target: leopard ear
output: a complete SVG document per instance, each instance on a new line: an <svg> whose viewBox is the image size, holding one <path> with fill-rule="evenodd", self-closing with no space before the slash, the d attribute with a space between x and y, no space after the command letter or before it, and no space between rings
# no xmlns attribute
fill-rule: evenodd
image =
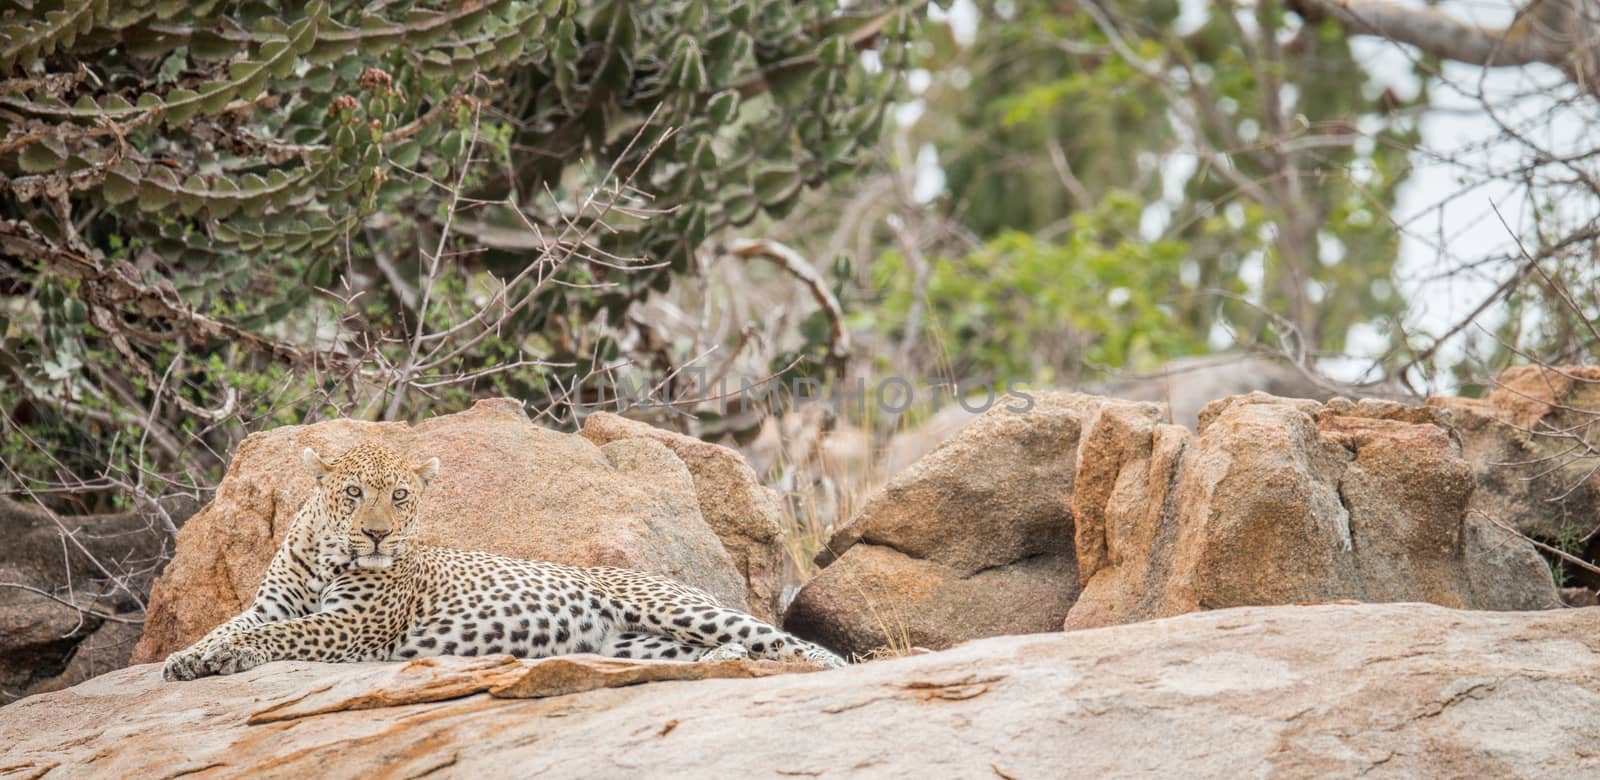
<svg viewBox="0 0 1600 780"><path fill-rule="evenodd" d="M440 462L438 457L433 457L419 465L413 466L412 470L421 482L426 485L438 474L440 467Z"/></svg>
<svg viewBox="0 0 1600 780"><path fill-rule="evenodd" d="M325 460L311 447L305 447L301 453L301 458L306 467L315 473L319 482L332 468L332 464Z"/></svg>

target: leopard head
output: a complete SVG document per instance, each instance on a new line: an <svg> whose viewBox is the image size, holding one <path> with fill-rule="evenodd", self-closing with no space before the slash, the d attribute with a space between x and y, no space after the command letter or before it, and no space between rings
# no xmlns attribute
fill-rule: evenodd
<svg viewBox="0 0 1600 780"><path fill-rule="evenodd" d="M327 522L319 534L318 555L325 563L371 569L386 569L404 555L416 533L418 509L422 494L440 467L436 457L417 465L409 465L390 449L374 444L360 444L332 461L325 460L313 449L307 448L302 452L303 461L317 474L318 490L311 500L320 502Z"/></svg>

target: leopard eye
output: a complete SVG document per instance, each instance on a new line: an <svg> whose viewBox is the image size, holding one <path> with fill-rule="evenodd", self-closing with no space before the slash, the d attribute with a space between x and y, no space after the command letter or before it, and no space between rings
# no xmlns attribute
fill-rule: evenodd
<svg viewBox="0 0 1600 780"><path fill-rule="evenodd" d="M393 491L392 497L394 502L401 502L406 500L409 496L409 491L404 488L398 488Z"/></svg>
<svg viewBox="0 0 1600 780"><path fill-rule="evenodd" d="M345 494L352 498L358 499L362 497L362 490L359 486L351 485L345 488Z"/></svg>

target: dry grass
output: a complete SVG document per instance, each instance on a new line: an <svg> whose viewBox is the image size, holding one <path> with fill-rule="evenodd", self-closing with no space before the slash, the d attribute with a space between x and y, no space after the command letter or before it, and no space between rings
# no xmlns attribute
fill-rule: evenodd
<svg viewBox="0 0 1600 780"><path fill-rule="evenodd" d="M883 436L847 422L834 425L832 430L806 429L780 449L765 473L757 475L781 496L784 543L800 583L817 573L815 559L833 535L857 516L878 488L890 478L886 454L889 441L907 427L902 422ZM771 416L766 424L782 427L781 417Z"/></svg>
<svg viewBox="0 0 1600 780"><path fill-rule="evenodd" d="M791 563L786 591L794 591L819 573L815 560L834 533L856 516L873 494L889 477L884 456L889 439L907 429L904 417L891 428L888 436L871 436L849 424L833 430L798 431L800 442L786 441L778 451L767 471L759 476L780 494L783 514L783 541ZM929 649L914 645L908 621L899 609L857 587L858 599L883 639L881 646L865 654L855 654L854 663L928 653ZM763 423L782 430L782 418L771 414Z"/></svg>
<svg viewBox="0 0 1600 780"><path fill-rule="evenodd" d="M858 593L868 613L884 640L882 645L864 654L855 654L853 661L858 662L887 659L928 652L925 648L913 646L908 625L903 614L897 609L882 609L876 600L872 598L858 587Z"/></svg>

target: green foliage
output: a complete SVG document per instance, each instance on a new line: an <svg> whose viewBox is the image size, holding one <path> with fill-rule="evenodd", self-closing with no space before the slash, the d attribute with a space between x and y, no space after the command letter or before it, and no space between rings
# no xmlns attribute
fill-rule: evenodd
<svg viewBox="0 0 1600 780"><path fill-rule="evenodd" d="M1415 122L1400 115L1401 100L1386 92L1368 98L1360 87L1370 79L1334 23L1301 31L1275 68L1252 62L1238 42L1238 28L1218 13L1195 35L1191 56L1211 64L1213 98L1242 107L1207 137L1219 149L1261 144L1260 136L1272 133L1318 141L1286 167L1268 148L1229 155L1237 174L1225 177L1211 167L1186 183L1186 201L1177 218L1207 264L1201 275L1210 286L1234 279L1250 264L1260 262L1262 278L1249 297L1294 325L1313 350L1343 353L1350 327L1363 323L1388 331L1406 305L1391 283L1399 248L1399 230L1387 217L1410 170L1409 154L1420 141ZM1231 306L1227 316L1242 333L1273 343L1267 318L1256 311ZM1278 120L1284 127L1274 130L1268 90L1294 93L1293 116ZM1246 217L1222 231L1209 218L1235 203L1245 206ZM1377 128L1363 144L1355 141L1363 119ZM1259 183L1259 195L1241 190L1240 180ZM1286 17L1267 15L1282 26ZM1415 100L1425 105L1425 90Z"/></svg>
<svg viewBox="0 0 1600 780"><path fill-rule="evenodd" d="M1077 177L1093 192L1130 191L1150 201L1160 195L1159 182L1139 169L1139 150L1157 151L1171 143L1172 132L1164 112L1166 100L1156 84L1138 76L1124 60L1114 56L1085 57L1062 50L1057 41L1097 37L1093 21L1084 13L1061 14L1047 7L1019 4L1014 17L984 16L977 39L968 50L951 50L942 64L947 72L930 94L930 107L917 133L939 147L952 198L960 204L963 221L982 237L1010 230L1036 232L1055 224L1080 205L1073 202L1050 158L1050 144L1057 144ZM1130 12L1158 24L1171 23L1177 4L1160 0L1127 4ZM949 77L959 70L964 78L953 83Z"/></svg>
<svg viewBox="0 0 1600 780"><path fill-rule="evenodd" d="M1115 367L1152 368L1163 360L1205 350L1204 338L1170 325L1176 310L1196 293L1182 281L1182 265L1189 249L1181 240L1142 241L1134 238L1142 202L1128 193L1111 193L1097 208L1073 215L1066 239L1051 242L1019 231L1005 231L976 251L961 257L933 259L926 290L927 320L949 353L943 356L959 378L1023 379L1046 384L1058 380L1058 372L1081 373L1084 368ZM904 258L890 251L874 267L874 278L885 292L881 305L884 326L896 331L903 323L915 294Z"/></svg>
<svg viewBox="0 0 1600 780"><path fill-rule="evenodd" d="M800 185L852 167L862 145L872 143L882 112L883 84L860 70L848 36L879 27L892 44L909 34L908 17L893 10L831 16L828 3L720 2L628 3L498 2L403 6L368 14L360 4L129 4L66 0L61 8L0 30L0 67L30 74L0 105L16 114L0 169L14 178L9 191L24 204L64 184L90 208L105 207L93 233L127 233L145 239L169 261L198 269L207 280L263 263L306 258L309 281L327 286L336 260L363 217L385 208L403 209L430 185L406 170L428 171L440 179L464 158L479 96L510 108L512 158L504 180L484 183L489 195L518 194L531 205L584 153L596 155L598 170L639 163L648 144L626 145L652 110L656 127L677 129L648 171L647 188L674 217L627 229L614 243L619 254L661 257L682 271L688 253L709 231L789 207ZM62 238L64 228L42 213L28 215L46 236ZM497 90L481 79L492 75L508 80ZM80 62L90 66L88 79L71 73ZM304 286L284 291L300 300Z"/></svg>
<svg viewBox="0 0 1600 780"><path fill-rule="evenodd" d="M964 49L946 41L934 47L926 110L911 134L911 143L934 145L947 177L947 211L987 245L966 262L977 273L980 258L1000 245L1017 247L1016 231L1045 246L1075 244L1061 235L1085 229L1081 214L1119 210L1107 202L1133 198L1152 210L1144 219L1123 220L1126 244L1184 246L1180 286L1158 283L1171 337L1148 349L1099 351L1104 345L1059 350L1050 362L1062 381L1073 381L1085 365L1119 369L1144 364L1144 354L1171 354L1202 346L1216 333L1277 348L1284 322L1298 331L1312 350L1340 353L1352 328L1361 324L1387 333L1406 304L1390 280L1399 249L1399 232L1387 216L1409 171L1409 154L1419 140L1407 101L1374 89L1337 25L1305 27L1274 2L1211 5L1196 29L1181 29L1177 3L1167 0L1099 4L1117 37L1086 12L1064 14L1048 6L1022 4L982 15L974 44ZM1104 308L1104 291L1063 252L1061 284L1091 284L1081 306ZM990 309L987 284L972 284L967 304L975 310ZM1119 324L1121 312L1076 311L1074 318ZM1426 105L1425 91L1411 103Z"/></svg>
<svg viewBox="0 0 1600 780"><path fill-rule="evenodd" d="M164 375L196 409L237 409L238 420L204 430L214 450L293 409L345 404L371 389L307 372L311 368L372 371L397 366L417 329L445 330L469 316L505 280L537 263L548 236L579 237L604 264L571 263L488 335L466 334L447 371L463 376L534 355L588 367L616 356L615 346L577 334L594 318L620 324L626 306L688 270L694 249L718 230L791 209L801 190L853 170L872 147L916 27L912 12L892 4L775 0L484 0L394 3L36 0L0 26L0 240L0 372L24 386L30 413L65 426L92 414L115 435L155 405L171 415L174 436L181 416L157 399ZM469 386L539 399L552 385L540 369L532 367ZM415 416L425 407L363 404L358 413ZM430 394L437 403L459 403L467 391L442 385ZM624 208L595 208L592 193L610 191ZM426 270L437 245L447 266L436 280ZM868 71L858 53L867 48L885 66Z"/></svg>

